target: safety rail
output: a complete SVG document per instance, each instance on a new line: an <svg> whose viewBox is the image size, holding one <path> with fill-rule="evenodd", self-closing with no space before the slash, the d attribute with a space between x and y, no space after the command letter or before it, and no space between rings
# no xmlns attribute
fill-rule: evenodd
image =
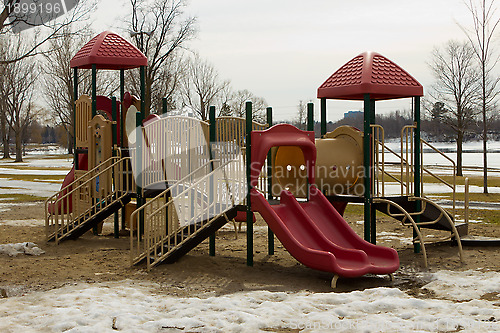
<svg viewBox="0 0 500 333"><path fill-rule="evenodd" d="M242 202L245 197L245 182L240 179L245 165L239 160L235 159L222 164L218 158L209 162L195 171L198 174L208 172L202 177L190 179L188 175L132 213L131 219L138 227L142 219L144 223L144 234L135 236L132 230L130 235L131 253L131 263L136 264L146 259L148 270L161 262L173 252L179 249L185 242L194 237L213 221L221 217L227 218L225 212Z"/></svg>
<svg viewBox="0 0 500 333"><path fill-rule="evenodd" d="M226 116L223 116L216 118L216 142L223 142L229 144L235 151L238 147L240 149L243 157L243 163L246 163L246 119L242 117ZM267 192L268 188L267 183L268 179L267 174L267 159L266 162L262 169L257 186L267 197ZM252 121L252 131L262 131L270 126L267 124Z"/></svg>
<svg viewBox="0 0 500 333"><path fill-rule="evenodd" d="M142 218L146 221L149 221L148 217L154 212L168 204L171 199L171 187L167 188L157 195L149 200L142 206L137 209L131 214L130 221L133 221L133 226L130 230L131 263L134 265L138 263L144 259L147 252L147 248L142 235L138 234L136 238L134 235L140 228L144 228L144 226L141 227L139 219ZM172 186L177 186L194 178L194 174L208 170L211 168L210 161L193 171L193 173L185 176ZM166 221L174 219L176 222L178 218L171 206L164 210Z"/></svg>
<svg viewBox="0 0 500 333"><path fill-rule="evenodd" d="M401 165L400 163L401 171L401 195L405 195L409 196L414 194L414 139L413 131L416 127L416 125L406 125L401 130ZM404 182L405 186L402 186ZM403 190L406 189L406 192Z"/></svg>
<svg viewBox="0 0 500 333"><path fill-rule="evenodd" d="M412 240L413 244L418 238L422 251L424 258L424 263L425 267L428 267L428 263L426 250L423 236L417 224L412 217L411 214L406 211L403 207L396 203L390 200L382 198L374 198L373 201L375 203L384 203L388 205L388 212L390 212L389 206L392 206L398 209L404 217L401 222L404 225L408 226L412 226L417 236ZM390 216L396 217L398 214L391 214ZM408 222L405 221L408 220Z"/></svg>
<svg viewBox="0 0 500 333"><path fill-rule="evenodd" d="M374 189L374 196L385 196L385 181L384 179L386 174L385 167L385 134L384 129L381 125L371 124L372 134L371 138L372 142L371 145L374 152L374 168L372 171L372 189ZM387 173L389 176L391 174Z"/></svg>
<svg viewBox="0 0 500 333"><path fill-rule="evenodd" d="M415 192L414 185L414 139L413 132L416 127L415 125L408 125L403 127L401 131L401 149L400 154L391 149L385 144L384 133L384 129L379 125L371 125L372 129L372 147L374 155L374 165L372 185L375 197L385 196L385 178L386 176L397 182L400 186L400 195L414 196ZM421 196L424 193L423 180L424 173L430 176L451 189L452 193L452 215L455 216L456 212L456 163L449 157L424 139L420 139L421 146L420 153L421 163ZM451 183L436 174L424 165L424 146L430 148L450 162L453 172ZM385 167L385 158L386 152L391 154L396 157L400 168L399 178L392 173L387 171Z"/></svg>
<svg viewBox="0 0 500 333"><path fill-rule="evenodd" d="M450 158L445 154L433 146L425 140L421 139L421 144L424 144L439 154L451 163L453 172L452 179L453 179L452 184L446 181L426 168L422 164L422 173L424 171L431 176L448 187L452 190L453 217L455 216L456 210L456 163ZM421 148L422 162L423 164L423 145ZM422 194L423 192L423 181L422 184Z"/></svg>
<svg viewBox="0 0 500 333"><path fill-rule="evenodd" d="M403 176L399 179L392 173L386 170L386 161L385 156L387 152L396 157L398 165L402 164L406 164L406 160L399 154L385 144L385 132L382 126L374 124L371 125L372 131L372 147L374 154L374 168L372 176L372 188L374 188L374 197L385 197L385 177L388 177L400 184L403 189L400 194L403 195L405 188L409 185L405 182L403 182Z"/></svg>
<svg viewBox="0 0 500 333"><path fill-rule="evenodd" d="M56 243L63 237L76 228L84 224L90 220L96 212L102 210L111 205L121 200L135 190L135 183L131 174L130 161L129 157L112 157L77 178L70 184L66 186L45 201L45 228L47 239L54 239Z"/></svg>

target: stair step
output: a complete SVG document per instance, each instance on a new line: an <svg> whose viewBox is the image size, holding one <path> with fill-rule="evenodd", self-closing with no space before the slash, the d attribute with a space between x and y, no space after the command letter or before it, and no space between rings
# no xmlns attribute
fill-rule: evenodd
<svg viewBox="0 0 500 333"><path fill-rule="evenodd" d="M171 236L171 244L175 243L173 240L177 237L181 237L178 241L176 245L169 248L165 245L164 250L169 250L164 252L164 256L160 260L156 259L149 253L151 261L154 265L161 262L166 263L173 263L194 248L224 225L226 224L226 218L222 215L208 223L203 223L206 221L197 222L198 227L195 234L187 233L186 235L182 236L182 231L188 228L193 228L196 226L194 225L187 226L179 231L177 234ZM228 219L230 220L236 217L238 207L233 207L225 213ZM191 230L192 233L195 230Z"/></svg>

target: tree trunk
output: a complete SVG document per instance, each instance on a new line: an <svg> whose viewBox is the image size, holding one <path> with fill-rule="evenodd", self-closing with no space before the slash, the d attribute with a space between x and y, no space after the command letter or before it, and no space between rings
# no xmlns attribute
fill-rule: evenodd
<svg viewBox="0 0 500 333"><path fill-rule="evenodd" d="M488 193L488 177L487 173L488 169L487 164L487 128L486 106L484 100L485 102L485 94L483 90L483 145L483 191L484 193Z"/></svg>
<svg viewBox="0 0 500 333"><path fill-rule="evenodd" d="M456 140L457 148L457 176L463 177L462 162L463 144L463 132L459 131L457 134L457 142Z"/></svg>
<svg viewBox="0 0 500 333"><path fill-rule="evenodd" d="M7 123L5 112L3 109L0 115L0 123L2 135L3 153L3 159L9 159L10 157L9 144L9 127Z"/></svg>
<svg viewBox="0 0 500 333"><path fill-rule="evenodd" d="M68 132L67 131L68 144L67 142L68 146L68 153L69 155L73 154L73 139L72 135Z"/></svg>
<svg viewBox="0 0 500 333"><path fill-rule="evenodd" d="M488 193L488 179L487 160L487 133L485 130L484 134L483 143L483 191L484 193Z"/></svg>
<svg viewBox="0 0 500 333"><path fill-rule="evenodd" d="M486 72L485 61L482 61L482 105L483 127L483 192L488 194L487 161L487 131L486 100ZM484 28L483 30L483 42L484 40ZM484 17L483 20L484 22Z"/></svg>
<svg viewBox="0 0 500 333"><path fill-rule="evenodd" d="M16 155L15 162L21 162L23 161L22 152L22 131L19 131L15 133L15 151Z"/></svg>

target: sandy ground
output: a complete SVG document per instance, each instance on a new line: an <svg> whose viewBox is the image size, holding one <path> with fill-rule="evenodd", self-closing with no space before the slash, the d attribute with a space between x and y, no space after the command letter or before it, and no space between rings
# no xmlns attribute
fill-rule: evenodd
<svg viewBox="0 0 500 333"><path fill-rule="evenodd" d="M208 245L207 240L176 263L155 268L151 272L147 272L145 265L131 266L129 256L130 240L127 235L115 240L112 235L112 223L104 223L103 235L95 236L89 233L77 240L64 242L59 245L46 242L43 224L43 202L35 205L13 205L8 209L0 212L0 244L33 241L47 253L40 256L19 255L15 257L0 254L0 287L7 296L21 295L36 290L47 290L82 281L87 282L117 281L128 279L158 282L162 287L162 292L172 295L191 296L212 294L217 295L251 290L331 292L330 283L332 274L312 270L299 263L275 239L275 255L269 256L267 250L267 229L260 217L255 228L254 243L255 254L253 267L246 266L246 236L243 228L236 239L233 225L227 224L217 235L217 253L215 257L208 256ZM415 254L409 241L413 231L386 217L378 219L379 244L393 247L399 251L401 266L395 275L395 280L391 282L387 276L366 276L354 279L340 279L336 291L341 292L383 286L396 286L412 294L425 296L426 291L420 288L425 282L425 272L442 270L458 270L479 269L500 271L500 248L474 247L464 248L465 263L460 263L457 247L447 242L426 245L429 259L429 269L424 268L422 254ZM471 234L500 237L500 225L477 223L470 226ZM346 215L346 219L358 233L362 234L362 224L355 222L358 217ZM39 220L34 226L12 223L5 224L6 220ZM447 236L431 230L425 230L426 235Z"/></svg>

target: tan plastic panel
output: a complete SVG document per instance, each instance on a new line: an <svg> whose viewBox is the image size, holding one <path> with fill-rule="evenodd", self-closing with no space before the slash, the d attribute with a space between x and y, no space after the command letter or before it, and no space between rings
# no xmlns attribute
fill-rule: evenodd
<svg viewBox="0 0 500 333"><path fill-rule="evenodd" d="M86 95L82 95L75 103L75 125L76 147L79 148L88 148L89 144L87 127L92 115L92 107L91 98Z"/></svg>

